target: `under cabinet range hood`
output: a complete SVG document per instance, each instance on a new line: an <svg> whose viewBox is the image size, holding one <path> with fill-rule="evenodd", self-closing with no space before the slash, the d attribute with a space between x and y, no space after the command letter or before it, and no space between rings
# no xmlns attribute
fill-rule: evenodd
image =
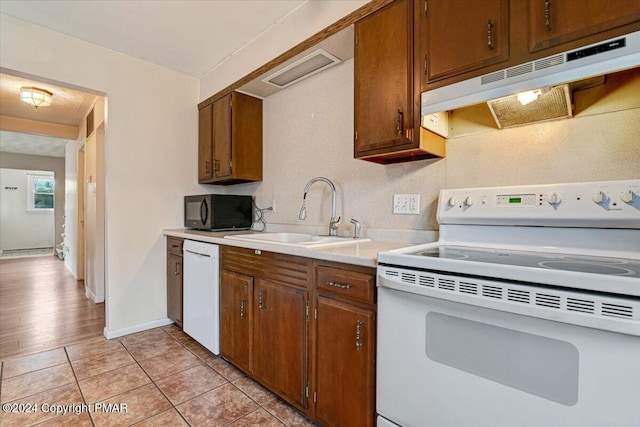
<svg viewBox="0 0 640 427"><path fill-rule="evenodd" d="M640 66L640 31L605 41L533 61L425 92L421 96L421 114L424 116L468 106L519 93L557 86L567 83L624 70Z"/></svg>

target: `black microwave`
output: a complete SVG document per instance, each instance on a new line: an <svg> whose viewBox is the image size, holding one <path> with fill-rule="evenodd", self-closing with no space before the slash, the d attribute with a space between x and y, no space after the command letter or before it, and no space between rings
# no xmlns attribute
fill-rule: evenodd
<svg viewBox="0 0 640 427"><path fill-rule="evenodd" d="M184 197L184 208L185 228L212 231L247 230L250 229L253 223L253 205L252 196L217 194L208 194L204 195L193 195Z"/></svg>

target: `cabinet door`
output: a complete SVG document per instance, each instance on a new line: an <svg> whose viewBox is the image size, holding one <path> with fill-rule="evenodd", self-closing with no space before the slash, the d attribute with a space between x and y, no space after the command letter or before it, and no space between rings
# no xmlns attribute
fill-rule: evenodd
<svg viewBox="0 0 640 427"><path fill-rule="evenodd" d="M640 20L640 1L636 0L529 0L529 45L530 53L565 43L632 23Z"/></svg>
<svg viewBox="0 0 640 427"><path fill-rule="evenodd" d="M183 270L182 263L183 258L184 257L169 253L167 256L167 316L175 320L178 325L182 326L182 287L183 283L182 274Z"/></svg>
<svg viewBox="0 0 640 427"><path fill-rule="evenodd" d="M307 407L306 389L307 385L307 337L307 294L305 290L258 278L254 297L257 302L255 306L256 326L254 347L256 351L254 369L256 377L275 392L289 401L302 407Z"/></svg>
<svg viewBox="0 0 640 427"><path fill-rule="evenodd" d="M316 416L319 422L326 426L373 426L375 413L375 317L373 311L364 309L328 298L319 296L317 300L317 347L316 370L317 374L316 385Z"/></svg>
<svg viewBox="0 0 640 427"><path fill-rule="evenodd" d="M230 177L232 172L231 167L231 153L232 137L231 114L231 93L213 103L213 167L215 179L227 177Z"/></svg>
<svg viewBox="0 0 640 427"><path fill-rule="evenodd" d="M399 0L360 21L355 24L355 145L354 154L356 158L378 153L412 148L413 98L413 2L408 0Z"/></svg>
<svg viewBox="0 0 640 427"><path fill-rule="evenodd" d="M199 135L198 158L198 178L199 182L204 182L213 179L213 154L212 156L213 142L212 127L213 109L213 105L209 105L199 110Z"/></svg>
<svg viewBox="0 0 640 427"><path fill-rule="evenodd" d="M220 342L222 355L237 366L247 372L251 372L252 354L252 325L253 317L252 312L253 278L249 276L222 270L220 285Z"/></svg>
<svg viewBox="0 0 640 427"><path fill-rule="evenodd" d="M426 48L427 80L431 82L483 68L509 59L509 20L509 0L428 0L426 16L427 33L426 42L423 47Z"/></svg>

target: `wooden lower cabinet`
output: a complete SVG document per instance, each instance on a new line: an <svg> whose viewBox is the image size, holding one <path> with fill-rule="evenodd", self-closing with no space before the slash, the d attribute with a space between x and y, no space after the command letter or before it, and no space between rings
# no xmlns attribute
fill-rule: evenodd
<svg viewBox="0 0 640 427"><path fill-rule="evenodd" d="M175 321L178 326L182 327L183 311L183 260L182 249L183 239L172 237L167 237L167 263L166 272L167 278L166 282L167 292L167 316Z"/></svg>
<svg viewBox="0 0 640 427"><path fill-rule="evenodd" d="M274 281L259 279L256 286L257 302L254 306L255 318L255 328L254 342L255 354L254 373L256 378L277 394L299 407L307 408L307 324L308 320L306 314L307 310L308 298L306 290L282 284Z"/></svg>
<svg viewBox="0 0 640 427"><path fill-rule="evenodd" d="M366 309L347 303L321 296L317 296L316 349L316 404L315 412L317 420L324 426L348 426L353 427L374 425L375 409L375 310Z"/></svg>
<svg viewBox="0 0 640 427"><path fill-rule="evenodd" d="M324 426L373 426L375 417L375 336L376 332L375 269L353 266L249 249L221 246L221 329L221 355L271 391Z"/></svg>
<svg viewBox="0 0 640 427"><path fill-rule="evenodd" d="M228 271L222 269L221 274L220 299L220 344L222 354L232 363L246 372L250 372L252 359L253 316L252 307L254 282L253 277Z"/></svg>

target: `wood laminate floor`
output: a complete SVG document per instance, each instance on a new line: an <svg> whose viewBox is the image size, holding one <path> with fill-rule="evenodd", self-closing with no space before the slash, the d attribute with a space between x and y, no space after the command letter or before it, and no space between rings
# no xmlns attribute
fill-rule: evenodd
<svg viewBox="0 0 640 427"><path fill-rule="evenodd" d="M54 256L0 260L0 360L56 348L77 342L86 338L102 335L105 322L104 303L96 304L85 296L84 283L76 281L72 274L65 268L63 261Z"/></svg>

